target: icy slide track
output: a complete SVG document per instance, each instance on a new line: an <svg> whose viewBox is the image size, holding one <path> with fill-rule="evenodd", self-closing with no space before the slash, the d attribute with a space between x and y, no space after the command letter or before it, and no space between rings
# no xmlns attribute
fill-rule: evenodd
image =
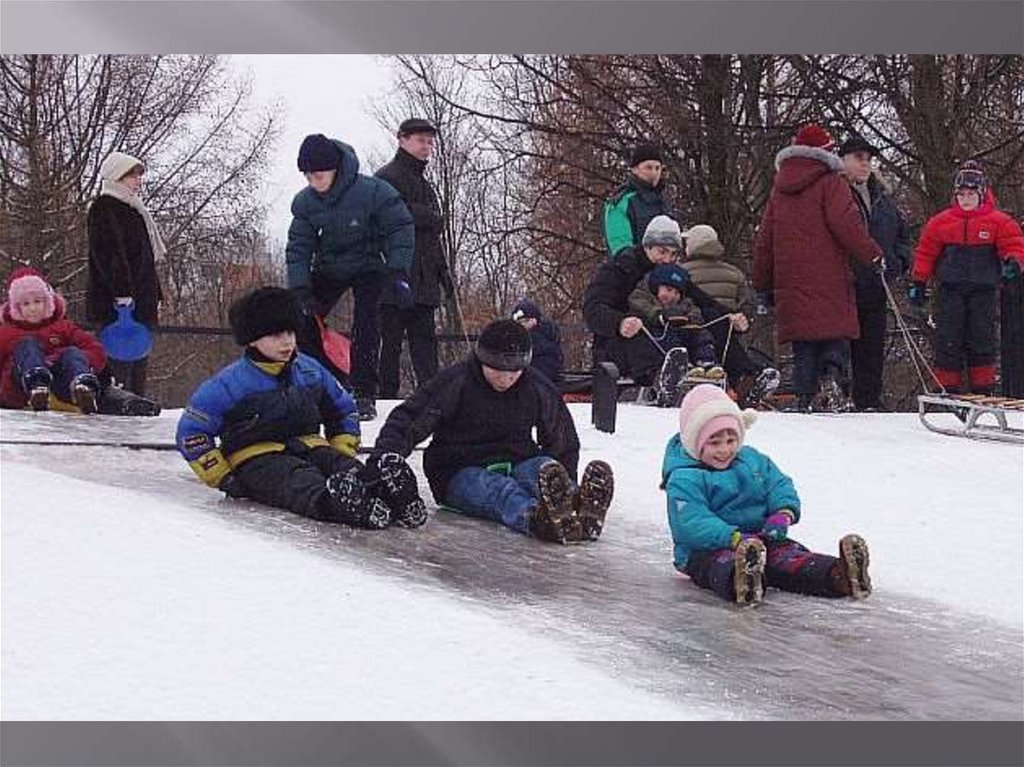
<svg viewBox="0 0 1024 767"><path fill-rule="evenodd" d="M94 462L74 460L83 451L112 451L114 447L5 447L1 458L28 461L45 455L48 470L112 486L169 497L192 512L231 518L231 523L317 556L354 563L376 573L433 584L441 591L529 614L532 629L566 645L581 660L599 665L620 679L686 704L714 703L753 718L813 719L1020 719L1024 704L1021 632L993 620L970 616L918 597L879 590L866 602L830 601L772 592L764 607L737 611L673 573L664 536L638 535L635 520L614 511L630 501L621 484L605 535L597 545L564 547L541 544L485 522L439 511L422 530L372 533L323 524L247 502L226 502L182 473L183 463L174 452L116 450L129 455L137 471L97 476ZM68 434L63 416L25 421L30 414L3 414L0 437L107 439L125 435L126 419L93 419ZM138 422L131 433L140 441L168 441L168 419ZM594 456L585 447L581 463Z"/></svg>

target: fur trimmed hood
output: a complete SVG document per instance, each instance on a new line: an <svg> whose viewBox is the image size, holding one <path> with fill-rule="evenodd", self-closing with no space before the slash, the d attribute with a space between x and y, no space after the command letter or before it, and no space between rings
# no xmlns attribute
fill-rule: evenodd
<svg viewBox="0 0 1024 767"><path fill-rule="evenodd" d="M798 194L824 176L833 173L839 173L843 167L842 161L837 155L819 148L800 145L795 145L782 149L776 156L776 166L778 170L773 187L782 194Z"/></svg>

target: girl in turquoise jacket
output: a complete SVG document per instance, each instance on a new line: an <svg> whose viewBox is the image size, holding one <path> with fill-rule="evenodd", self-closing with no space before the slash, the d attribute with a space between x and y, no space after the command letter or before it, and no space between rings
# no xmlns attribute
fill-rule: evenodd
<svg viewBox="0 0 1024 767"><path fill-rule="evenodd" d="M800 501L792 480L767 456L743 443L746 430L757 417L753 410L742 411L719 387L705 384L691 389L680 406L680 431L668 441L662 469L662 486L668 497L668 519L673 538L675 567L703 588L709 588L724 598L742 604L760 603L766 586L819 596L863 598L871 592L867 543L858 535L847 535L839 543L839 557L812 552L787 536L789 527L800 520Z"/></svg>

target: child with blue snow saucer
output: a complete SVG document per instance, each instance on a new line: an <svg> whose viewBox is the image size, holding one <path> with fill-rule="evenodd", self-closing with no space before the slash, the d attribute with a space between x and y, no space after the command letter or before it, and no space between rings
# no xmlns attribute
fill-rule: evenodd
<svg viewBox="0 0 1024 767"><path fill-rule="evenodd" d="M667 444L662 471L662 487L667 493L669 522L674 542L674 565L700 587L710 589L727 600L743 605L760 603L766 586L818 596L864 598L871 592L867 543L859 535L848 535L839 540L839 558L812 552L788 537L788 528L800 519L800 501L793 483L766 455L743 443L746 430L757 417L753 410L742 410L717 386L702 384L692 388L680 405L680 430Z"/></svg>

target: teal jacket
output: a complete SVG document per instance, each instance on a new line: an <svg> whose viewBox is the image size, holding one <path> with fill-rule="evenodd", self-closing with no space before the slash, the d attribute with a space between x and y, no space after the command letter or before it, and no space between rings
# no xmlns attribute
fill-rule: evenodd
<svg viewBox="0 0 1024 767"><path fill-rule="evenodd" d="M412 215L396 190L384 180L358 173L359 163L353 148L340 141L333 140L341 156L335 182L326 193L321 194L307 186L294 197L291 208L293 219L289 229L286 250L287 280L289 288L303 290L311 289L314 275L329 282L346 283L358 274L396 272L409 274L413 257L415 233Z"/></svg>
<svg viewBox="0 0 1024 767"><path fill-rule="evenodd" d="M667 493L669 523L674 542L674 563L677 569L684 570L692 551L729 548L733 531L756 533L760 531L767 517L778 510L789 509L794 512L794 523L800 519L800 501L793 483L767 456L748 446L743 446L730 466L723 470L713 469L693 458L682 446L680 438L677 433L668 441L662 469L662 487Z"/></svg>

